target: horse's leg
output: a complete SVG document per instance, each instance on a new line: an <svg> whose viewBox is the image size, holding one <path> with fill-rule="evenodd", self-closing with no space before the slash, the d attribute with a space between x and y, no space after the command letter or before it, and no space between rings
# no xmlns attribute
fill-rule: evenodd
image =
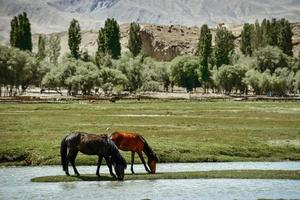
<svg viewBox="0 0 300 200"><path fill-rule="evenodd" d="M146 171L149 173L151 173L151 172L148 168L145 162L144 158L142 154L142 152L137 152L144 166Z"/></svg>
<svg viewBox="0 0 300 200"><path fill-rule="evenodd" d="M66 175L69 176L70 176L68 168L68 159L67 162L66 167L67 165L65 172Z"/></svg>
<svg viewBox="0 0 300 200"><path fill-rule="evenodd" d="M102 155L99 155L98 158L97 168L96 173L96 174L99 178L100 176L99 172L103 157Z"/></svg>
<svg viewBox="0 0 300 200"><path fill-rule="evenodd" d="M77 176L81 176L80 175L75 166L75 160L77 156L78 152L78 150L76 149L72 149L72 151L70 151L68 157L69 155L69 161L71 162L74 172Z"/></svg>
<svg viewBox="0 0 300 200"><path fill-rule="evenodd" d="M116 178L116 176L113 172L112 169L112 165L109 157L107 156L106 155L105 160L107 165L109 169L110 175L114 178Z"/></svg>
<svg viewBox="0 0 300 200"><path fill-rule="evenodd" d="M134 173L133 167L134 161L135 152L133 150L131 153L131 171L133 175Z"/></svg>
<svg viewBox="0 0 300 200"><path fill-rule="evenodd" d="M66 157L66 165L65 174L68 176L70 176L68 167L69 159L69 153Z"/></svg>

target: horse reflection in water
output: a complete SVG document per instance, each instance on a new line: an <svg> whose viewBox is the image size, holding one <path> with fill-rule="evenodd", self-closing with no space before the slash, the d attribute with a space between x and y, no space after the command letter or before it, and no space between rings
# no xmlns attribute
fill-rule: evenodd
<svg viewBox="0 0 300 200"><path fill-rule="evenodd" d="M75 174L78 176L80 175L75 166L75 161L78 151L88 155L98 155L98 161L97 166L96 175L100 177L99 171L100 167L103 157L105 158L110 173L112 177L116 178L116 177L112 170L112 164L114 167L114 169L117 176L118 180L124 180L124 171L127 165L125 159L121 155L119 151L114 142L109 139L106 135L101 135L89 134L82 132L75 132L77 133L72 133L63 138L60 151L61 157L61 163L65 172L69 177L68 163L71 163Z"/></svg>
<svg viewBox="0 0 300 200"><path fill-rule="evenodd" d="M113 133L112 132L111 137L110 137L112 141L114 141L117 146L120 150L127 151L131 151L131 171L134 175L133 165L135 152L138 154L145 168L145 170L149 173L156 173L156 164L158 161L158 159L156 155L143 137L139 134L130 132L125 132L117 131ZM147 163L150 169L150 171L148 168L143 157L143 152L142 154L143 151L148 158L148 162Z"/></svg>

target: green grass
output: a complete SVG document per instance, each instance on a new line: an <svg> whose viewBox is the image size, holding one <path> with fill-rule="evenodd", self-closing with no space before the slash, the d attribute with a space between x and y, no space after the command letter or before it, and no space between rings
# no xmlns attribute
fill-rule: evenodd
<svg viewBox="0 0 300 200"><path fill-rule="evenodd" d="M124 180L146 180L169 179L206 179L219 178L242 179L289 179L300 180L300 171L270 170L227 170L223 171L211 171L203 172L205 171L199 172L201 171L195 172L174 172L151 174L126 174ZM51 176L37 177L30 180L33 182L63 182L86 181L113 181L113 178L107 174L100 176L92 175L70 176Z"/></svg>
<svg viewBox="0 0 300 200"><path fill-rule="evenodd" d="M37 165L60 164L59 151L61 138L71 131L83 131L91 133L104 133L107 127L111 127L111 131L116 130L134 131L143 135L159 157L160 162L186 162L209 161L265 161L300 160L300 102L243 102L225 101L213 102L181 101L148 101L119 101L115 103L104 102L92 103L84 102L48 104L26 104L8 103L0 104L0 165ZM91 165L96 163L96 157L79 154L77 164ZM122 152L128 162L130 159L130 152ZM136 157L136 163L140 160Z"/></svg>

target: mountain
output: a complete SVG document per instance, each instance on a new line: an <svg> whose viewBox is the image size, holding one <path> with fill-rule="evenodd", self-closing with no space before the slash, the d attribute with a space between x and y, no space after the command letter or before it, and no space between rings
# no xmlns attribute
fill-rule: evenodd
<svg viewBox="0 0 300 200"><path fill-rule="evenodd" d="M0 41L8 41L10 26L10 21L12 17L26 11L31 22L33 33L48 33L62 31L66 31L72 18L78 19L83 30L90 29L99 29L103 24L107 17L113 17L120 23L128 23L134 21L141 23L146 23L167 25L176 24L191 26L199 26L205 22L211 26L222 23L240 24L246 22L254 22L256 19L261 20L264 18L280 18L284 17L292 22L296 21L300 21L300 0L202 0L0 0Z"/></svg>

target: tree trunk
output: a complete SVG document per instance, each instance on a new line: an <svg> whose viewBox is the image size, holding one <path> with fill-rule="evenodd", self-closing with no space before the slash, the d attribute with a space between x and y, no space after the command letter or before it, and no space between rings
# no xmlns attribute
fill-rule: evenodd
<svg viewBox="0 0 300 200"><path fill-rule="evenodd" d="M10 86L9 92L9 96L12 96L13 94L13 86Z"/></svg>

